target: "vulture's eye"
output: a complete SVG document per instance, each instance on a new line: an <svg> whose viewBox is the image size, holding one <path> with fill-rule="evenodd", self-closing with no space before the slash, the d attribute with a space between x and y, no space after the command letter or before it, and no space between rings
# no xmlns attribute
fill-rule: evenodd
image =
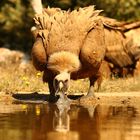
<svg viewBox="0 0 140 140"><path fill-rule="evenodd" d="M68 79L67 79L63 82L66 83L68 82Z"/></svg>
<svg viewBox="0 0 140 140"><path fill-rule="evenodd" d="M70 74L72 72L68 71L66 72Z"/></svg>

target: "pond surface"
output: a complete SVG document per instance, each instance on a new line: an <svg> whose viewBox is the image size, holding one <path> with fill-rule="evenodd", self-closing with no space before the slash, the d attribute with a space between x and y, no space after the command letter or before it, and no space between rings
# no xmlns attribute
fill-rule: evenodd
<svg viewBox="0 0 140 140"><path fill-rule="evenodd" d="M140 108L136 108L131 106L117 106L103 105L89 106L85 106L69 105L71 106L62 108L54 104L37 104L25 103L23 104L2 104L0 107L0 140L59 140L116 140L140 140Z"/></svg>

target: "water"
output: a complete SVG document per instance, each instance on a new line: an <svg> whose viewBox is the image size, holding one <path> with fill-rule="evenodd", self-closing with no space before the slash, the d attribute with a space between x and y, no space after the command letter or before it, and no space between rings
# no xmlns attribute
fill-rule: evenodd
<svg viewBox="0 0 140 140"><path fill-rule="evenodd" d="M137 108L129 106L113 106L105 105L87 106L83 106L71 105L68 107L64 107L58 106L54 104L33 104L3 104L0 107L0 140L140 140L140 108Z"/></svg>

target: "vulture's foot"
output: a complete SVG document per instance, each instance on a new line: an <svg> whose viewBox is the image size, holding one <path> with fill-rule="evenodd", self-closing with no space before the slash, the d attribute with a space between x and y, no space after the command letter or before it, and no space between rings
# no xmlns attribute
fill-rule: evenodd
<svg viewBox="0 0 140 140"><path fill-rule="evenodd" d="M92 85L89 89L89 90L87 94L88 95L83 96L80 98L80 102L87 102L91 101L96 100L94 92L94 87Z"/></svg>
<svg viewBox="0 0 140 140"><path fill-rule="evenodd" d="M94 87L92 86L91 85L86 96L88 97L92 97L91 96L95 97L94 91Z"/></svg>

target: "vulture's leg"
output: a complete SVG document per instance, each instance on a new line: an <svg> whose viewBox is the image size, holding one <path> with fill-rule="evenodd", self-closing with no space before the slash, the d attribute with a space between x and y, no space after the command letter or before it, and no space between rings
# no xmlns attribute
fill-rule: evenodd
<svg viewBox="0 0 140 140"><path fill-rule="evenodd" d="M51 81L51 78L48 82L49 89L50 93L49 100L51 102L56 102L57 98L56 100L55 91L55 90L53 86L53 78Z"/></svg>
<svg viewBox="0 0 140 140"><path fill-rule="evenodd" d="M86 96L82 96L80 99L80 102L83 102L84 100L84 102L89 100L91 98L95 97L94 91L94 87L96 80L97 82L98 77L99 76L96 75L92 76L89 78L90 82L90 84L88 92ZM95 99L96 101L96 98Z"/></svg>
<svg viewBox="0 0 140 140"><path fill-rule="evenodd" d="M95 96L94 91L94 87L96 80L97 82L98 76L93 76L89 78L90 82L90 86L88 91L87 96Z"/></svg>
<svg viewBox="0 0 140 140"><path fill-rule="evenodd" d="M50 94L49 99L50 102L55 102L56 100L55 94L55 90L53 84L54 75L48 70L45 70L43 76L43 82L47 82L48 84Z"/></svg>
<svg viewBox="0 0 140 140"><path fill-rule="evenodd" d="M103 78L101 74L97 79L96 81L97 83L97 87L96 91L98 92L101 88L101 84L103 80Z"/></svg>

